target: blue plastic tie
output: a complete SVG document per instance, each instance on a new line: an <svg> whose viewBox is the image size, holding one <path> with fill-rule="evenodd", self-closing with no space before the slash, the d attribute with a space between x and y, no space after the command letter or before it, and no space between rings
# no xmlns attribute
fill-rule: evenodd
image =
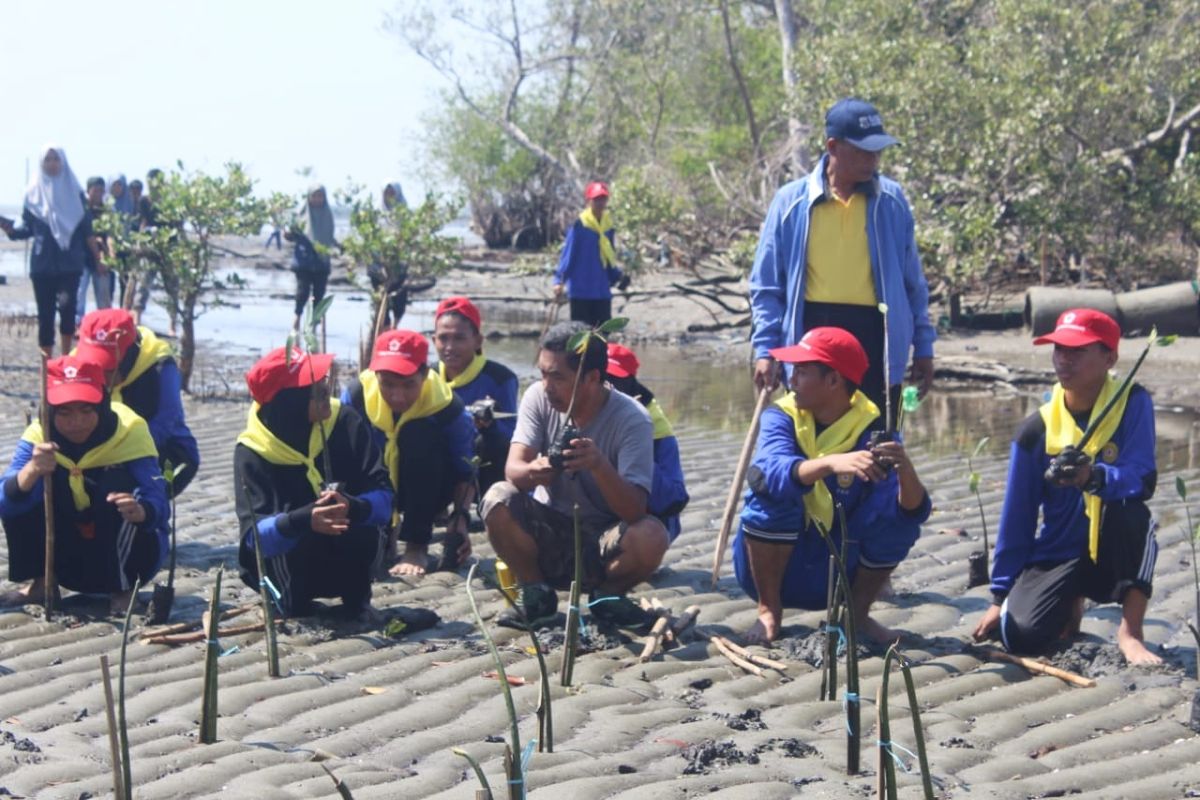
<svg viewBox="0 0 1200 800"><path fill-rule="evenodd" d="M587 627L582 613L583 609L589 609L603 602L612 601L622 599L618 596L605 596L591 601L585 604L582 609L572 605L568 605L568 610L575 613L579 623L579 636L586 636Z"/></svg>
<svg viewBox="0 0 1200 800"><path fill-rule="evenodd" d="M218 657L224 657L236 653L240 651L240 647L235 644L226 650L220 653Z"/></svg>
<svg viewBox="0 0 1200 800"><path fill-rule="evenodd" d="M273 603L281 616L286 616L281 606L281 594L271 581L269 576L263 575L261 578L261 585L266 587Z"/></svg>
<svg viewBox="0 0 1200 800"><path fill-rule="evenodd" d="M913 774L913 770L907 766L903 760L893 752L893 748L901 750L915 760L917 760L916 754L899 744L893 741L887 741L877 740L877 745L884 750L905 773Z"/></svg>
<svg viewBox="0 0 1200 800"><path fill-rule="evenodd" d="M537 742L536 738L528 741L522 754L521 761L521 769L523 775L525 773Z"/></svg>
<svg viewBox="0 0 1200 800"><path fill-rule="evenodd" d="M845 653L847 646L847 640L843 630L839 625L826 625L825 630L827 633L831 631L836 631L838 635L838 640L837 655L840 656Z"/></svg>

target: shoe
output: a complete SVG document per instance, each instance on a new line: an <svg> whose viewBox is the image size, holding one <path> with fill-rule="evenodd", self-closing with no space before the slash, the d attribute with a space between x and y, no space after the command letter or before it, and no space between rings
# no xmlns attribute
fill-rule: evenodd
<svg viewBox="0 0 1200 800"><path fill-rule="evenodd" d="M643 609L636 603L623 595L600 595L589 595L589 612L597 623L628 629L640 631L648 630L656 619L655 615Z"/></svg>
<svg viewBox="0 0 1200 800"><path fill-rule="evenodd" d="M497 616L496 623L501 626L521 630L537 629L553 622L557 616L557 594L547 583L523 584L519 587L518 602Z"/></svg>

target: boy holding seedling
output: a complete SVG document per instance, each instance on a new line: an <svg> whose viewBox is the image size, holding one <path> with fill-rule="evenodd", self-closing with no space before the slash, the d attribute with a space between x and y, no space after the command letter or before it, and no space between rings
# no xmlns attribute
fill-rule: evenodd
<svg viewBox="0 0 1200 800"><path fill-rule="evenodd" d="M650 576L660 563L669 543L665 527L646 508L654 476L652 421L638 401L606 386L607 348L600 335L587 335L581 353L567 347L573 337L589 329L580 322L556 324L541 340L537 364L542 378L524 393L506 465L506 481L494 485L485 495L480 508L491 544L519 581L519 607L504 611L496 622L512 628L541 627L557 617L557 589L568 589L575 574L574 533L576 508L582 537L582 587L591 593L590 614L599 621L640 630L653 619L624 594Z"/></svg>
<svg viewBox="0 0 1200 800"><path fill-rule="evenodd" d="M1072 309L1061 314L1053 332L1035 339L1034 344L1054 343L1053 364L1058 380L1047 403L1022 423L1012 444L1006 492L995 550L991 585L994 601L973 632L978 641L998 634L1007 650L1032 654L1079 632L1085 597L1099 603L1121 603L1123 616L1116 639L1129 664L1162 663L1144 644L1142 626L1151 593L1157 550L1155 523L1146 504L1156 487L1155 434L1152 401L1147 391L1134 383L1124 392L1109 372L1117 361L1121 329L1113 319L1094 309ZM1079 447L1086 430L1093 431L1083 448Z"/></svg>
<svg viewBox="0 0 1200 800"><path fill-rule="evenodd" d="M791 367L790 392L763 412L756 452L748 473L749 488L734 545L734 572L743 590L758 603L758 620L745 637L749 643L767 643L779 637L783 607L818 610L827 607L830 546L844 548L856 629L867 638L882 642L897 636L869 616L870 608L896 566L907 556L931 510L930 499L900 441L883 442L869 449L870 432L882 427L879 408L858 389L869 363L861 344L847 330L820 326L808 331L796 345L770 350L772 358ZM846 531L835 509L843 507Z"/></svg>

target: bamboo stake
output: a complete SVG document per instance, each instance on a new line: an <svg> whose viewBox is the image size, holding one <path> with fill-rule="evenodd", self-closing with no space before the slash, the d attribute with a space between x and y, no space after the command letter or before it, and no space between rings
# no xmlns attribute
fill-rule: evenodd
<svg viewBox="0 0 1200 800"><path fill-rule="evenodd" d="M139 639L153 638L165 635L190 631L199 628L204 624L201 620L177 623L143 630L139 635ZM222 621L242 615L259 607L259 602L255 601L223 611L219 616Z"/></svg>
<svg viewBox="0 0 1200 800"><path fill-rule="evenodd" d="M354 800L351 792L348 786L341 779L340 780L326 764L322 763L321 766L333 782L338 793L343 800Z"/></svg>
<svg viewBox="0 0 1200 800"><path fill-rule="evenodd" d="M107 653L99 656L105 700L105 707L110 748L113 785L115 798L124 798L122 763L118 742L118 736L110 671Z"/></svg>
<svg viewBox="0 0 1200 800"><path fill-rule="evenodd" d="M666 615L661 615L657 619L648 635L647 634L643 649L638 659L640 663L645 663L651 660L654 656L662 642L664 634L668 629L668 625L670 621L670 617Z"/></svg>
<svg viewBox="0 0 1200 800"><path fill-rule="evenodd" d="M751 423L737 463L724 510L722 521L713 558L711 581L713 588L717 585L725 551L732 528L744 479L757 438L762 413L773 390L773 387L763 387L759 392Z"/></svg>
<svg viewBox="0 0 1200 800"><path fill-rule="evenodd" d="M197 631L187 633L152 637L143 641L144 644L156 644L175 645L192 643L204 641L207 635L207 631ZM259 622L216 630L217 636L233 636L264 631L266 623ZM277 674L270 677L278 677Z"/></svg>
<svg viewBox="0 0 1200 800"><path fill-rule="evenodd" d="M745 671L762 678L764 675L762 669L754 664L744 659L731 650L725 640L721 636L712 635L710 640L722 654L726 656L731 662Z"/></svg>
<svg viewBox="0 0 1200 800"><path fill-rule="evenodd" d="M725 637L717 636L728 648L738 655L756 665L780 671L782 672L787 670L788 665L786 664L749 651Z"/></svg>
<svg viewBox="0 0 1200 800"><path fill-rule="evenodd" d="M42 478L44 492L43 501L44 508L45 540L44 573L43 577L44 589L43 602L46 621L52 620L54 609L54 597L57 592L57 585L55 567L55 524L54 501L54 471ZM41 405L39 412L43 441L52 442L51 418L47 395L48 376L47 357L43 354L41 361Z"/></svg>
<svg viewBox="0 0 1200 800"><path fill-rule="evenodd" d="M220 652L218 636L219 598L223 567L218 570L210 602L210 610L205 614L204 631L206 635L206 647L200 730L200 743L209 744L215 743L217 738L218 692L218 659Z"/></svg>
<svg viewBox="0 0 1200 800"><path fill-rule="evenodd" d="M570 604L567 612L564 651L564 656L561 669L560 682L562 686L570 686L573 679L573 668L576 655L581 617L580 598L583 577L582 556L582 534L578 503L573 506L574 538L574 576L570 589Z"/></svg>
<svg viewBox="0 0 1200 800"><path fill-rule="evenodd" d="M132 779L126 715L125 689L126 664L128 636L133 609L137 601L137 594L141 585L140 578L135 580L124 621L120 654L118 685L118 725L123 782L124 800L132 800Z"/></svg>
<svg viewBox="0 0 1200 800"><path fill-rule="evenodd" d="M986 658L995 661L1003 661L1020 666L1032 673L1042 674L1060 679L1070 684L1083 688L1092 688L1096 686L1096 681L1072 672L1058 668L1035 659L1015 655L991 648L986 648L982 650Z"/></svg>
<svg viewBox="0 0 1200 800"><path fill-rule="evenodd" d="M276 633L272 603L269 594L265 569L265 561L262 552L257 516L247 484L242 479L241 486L250 517L258 577L260 598L263 620L263 627L266 633L266 643L268 676L272 678L280 677L280 669Z"/></svg>

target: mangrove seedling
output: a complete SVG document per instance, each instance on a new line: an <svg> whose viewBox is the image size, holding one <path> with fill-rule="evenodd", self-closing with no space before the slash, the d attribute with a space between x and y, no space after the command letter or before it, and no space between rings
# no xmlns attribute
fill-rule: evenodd
<svg viewBox="0 0 1200 800"><path fill-rule="evenodd" d="M820 521L815 521L817 529L828 548L835 566L839 588L834 593L837 603L837 595L841 595L839 625L844 632L846 643L846 686L844 697L847 719L847 774L858 774L860 762L861 723L856 628L853 605L850 594L850 583L846 566L846 542L848 538L844 507L839 502L836 506L842 533L841 547L835 544L829 532ZM829 700L836 699L836 672L831 671ZM834 639L828 660L832 663L836 661L836 641Z"/></svg>
<svg viewBox="0 0 1200 800"><path fill-rule="evenodd" d="M223 565L218 570L204 627L206 635L205 660L199 739L201 743L212 744L217 740L218 693L218 660L220 653L220 645L218 639L219 599L223 570Z"/></svg>
<svg viewBox="0 0 1200 800"><path fill-rule="evenodd" d="M510 741L506 763L510 800L524 800L525 790L522 765L520 757L521 749L517 714L503 661L479 611L473 592L472 585L478 563L471 565L466 582L466 591L474 618L495 663L498 679L507 709L510 725Z"/></svg>
<svg viewBox="0 0 1200 800"><path fill-rule="evenodd" d="M905 683L913 726L917 758L920 771L925 800L934 800L932 778L929 769L918 701L909 663L899 651L896 643L890 646L885 656L881 682L877 698L879 765L879 799L896 800L898 789L895 767L900 758L894 753L897 747L891 739L888 705L888 685L892 662L896 661L900 666Z"/></svg>
<svg viewBox="0 0 1200 800"><path fill-rule="evenodd" d="M1200 537L1200 526L1194 526L1190 513L1190 508L1187 502L1188 492L1186 483L1180 475L1175 477L1175 487L1183 505L1186 517L1186 526L1185 533L1188 539L1191 550L1194 583L1196 623L1189 622L1188 626L1197 644L1196 663L1197 675L1200 675L1200 619L1200 567L1197 563L1197 541Z"/></svg>
<svg viewBox="0 0 1200 800"><path fill-rule="evenodd" d="M989 538L985 512L979 487L981 478L980 473L975 470L973 462L990 440L990 436L984 436L978 442L972 454L967 456L969 473L968 488L975 496L978 506L983 538L983 546L982 553L976 552L969 555L969 575L968 588L983 585L987 585L990 581L990 557Z"/></svg>
<svg viewBox="0 0 1200 800"><path fill-rule="evenodd" d="M271 593L274 588L271 584L265 570L265 560L263 556L257 517L254 511L253 501L246 483L243 479L240 486L251 517L252 533L259 584L259 592L265 631L268 677L280 677L280 672L276 632Z"/></svg>
<svg viewBox="0 0 1200 800"><path fill-rule="evenodd" d="M118 690L118 724L124 800L132 800L132 783L125 698L125 687L128 635L130 627L133 609L137 601L137 595L140 588L140 578L135 581L125 616L122 634L122 640L119 663Z"/></svg>
<svg viewBox="0 0 1200 800"><path fill-rule="evenodd" d="M298 348L299 342L304 341L306 351L309 355L320 352L319 343L316 331L317 325L322 322L333 300L333 295L327 295L319 303L311 302L307 309L303 330L299 335L295 332L290 333L287 339L285 349L285 363L290 367L293 350ZM322 444L322 461L325 469L324 474L327 486L333 482L332 469L325 428L323 422L317 422ZM310 358L309 363L310 376L312 384L316 385L315 369Z"/></svg>
<svg viewBox="0 0 1200 800"><path fill-rule="evenodd" d="M481 786L482 791L486 793L487 798L492 798L492 793L490 785L480 765L476 759L464 750L460 748L453 748L452 752L466 760L472 768Z"/></svg>
<svg viewBox="0 0 1200 800"><path fill-rule="evenodd" d="M174 585L176 562L176 498L174 488L174 480L178 471L174 465L168 460L163 463L162 471L168 494L170 513L170 536L168 566L168 576L166 585L155 583L150 606L150 623L156 625L166 624L169 620L175 594Z"/></svg>
<svg viewBox="0 0 1200 800"><path fill-rule="evenodd" d="M582 554L582 535L578 503L573 508L574 546L574 576L570 589L570 599L567 611L564 644L564 652L560 680L562 686L572 685L574 663L576 658L581 620L581 594L583 579Z"/></svg>
<svg viewBox="0 0 1200 800"><path fill-rule="evenodd" d="M106 718L110 748L111 766L114 793L114 797L118 800L125 800L126 796L123 787L123 774L121 750L118 741L118 733L114 699L108 658L107 654L101 654L99 658L105 701Z"/></svg>
<svg viewBox="0 0 1200 800"><path fill-rule="evenodd" d="M332 769L322 762L322 767L326 773L334 783L335 789L343 800L353 800L353 796L348 786L332 772Z"/></svg>

